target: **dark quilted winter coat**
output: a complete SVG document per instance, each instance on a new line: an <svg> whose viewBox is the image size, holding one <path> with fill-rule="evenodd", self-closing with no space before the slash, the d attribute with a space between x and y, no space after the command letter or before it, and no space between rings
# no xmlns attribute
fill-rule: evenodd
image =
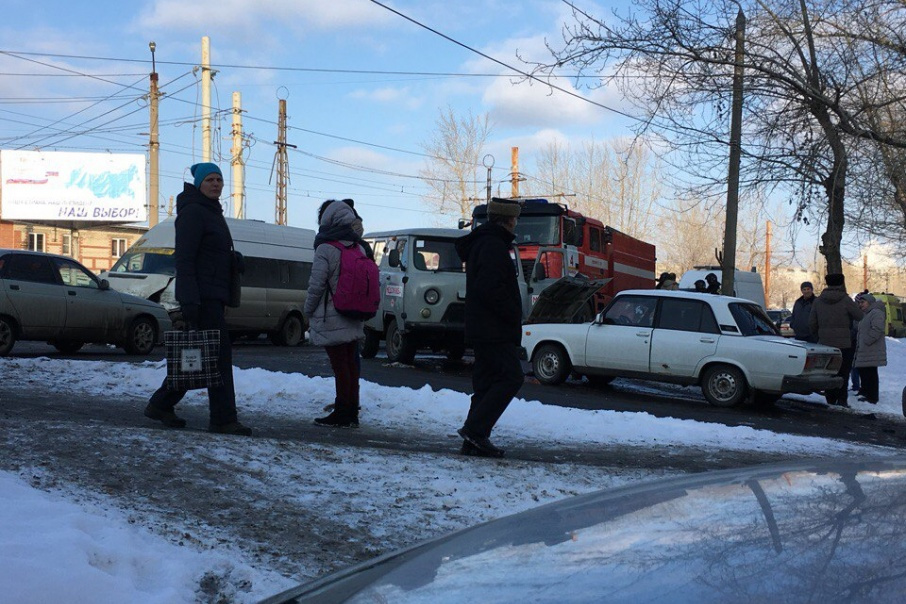
<svg viewBox="0 0 906 604"><path fill-rule="evenodd" d="M863 313L856 303L846 292L844 286L827 286L813 303L809 322L811 333L817 335L817 343L842 349L847 349L853 346L851 335L851 325L853 320L862 320Z"/></svg>
<svg viewBox="0 0 906 604"><path fill-rule="evenodd" d="M229 302L232 252L232 238L219 200L208 198L191 184L185 183L183 192L177 196L177 217L175 221L175 233L176 299L182 304L200 304L201 299Z"/></svg>

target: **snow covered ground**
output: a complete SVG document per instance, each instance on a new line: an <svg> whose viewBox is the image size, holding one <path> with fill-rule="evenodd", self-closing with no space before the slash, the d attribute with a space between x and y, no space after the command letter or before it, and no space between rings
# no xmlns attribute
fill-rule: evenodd
<svg viewBox="0 0 906 604"><path fill-rule="evenodd" d="M124 506L122 500L41 479L44 473L32 467L0 474L0 601L21 603L57 601L102 603L253 602L322 573L325 566L312 560L288 560L298 571L291 573L263 566L260 559L231 544L222 531L199 531L198 523L174 524L174 516L155 516L149 509ZM376 446L349 447L320 442L301 443L262 433L252 438L225 437L180 430L190 444L206 437L204 453L213 465L242 463L247 473L243 479L255 502L279 501L302 510L316 509L339 524L356 528L363 536L360 546L367 555L378 541L390 549L569 496L663 476L664 472L507 460L489 460L388 449ZM518 399L503 416L493 438L501 446L527 439L555 446L623 443L628 447L692 447L715 451L765 451L818 456L893 454L897 451L815 438L781 435L744 427L730 427L630 413L568 409ZM163 362L122 363L0 358L0 384L25 382L36 391L55 391L63 401L68 393L133 404L157 387L165 372ZM363 422L379 431L415 431L427 437L450 438L460 426L469 402L467 395L446 390L393 388L363 383ZM254 369L234 369L242 418L266 416L275 423L313 416L333 398L333 380ZM900 417L906 349L903 341L887 338L889 365L881 370L881 404L871 405L850 398L854 413L869 412ZM153 446L178 432L144 428L115 435L124 442L140 440ZM181 408L206 408L206 394L190 393ZM299 470L317 459L317 471ZM821 404L822 398L800 397Z"/></svg>

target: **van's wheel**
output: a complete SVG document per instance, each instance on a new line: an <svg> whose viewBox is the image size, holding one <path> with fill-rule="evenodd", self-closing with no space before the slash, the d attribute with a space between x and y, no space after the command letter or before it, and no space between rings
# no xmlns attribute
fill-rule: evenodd
<svg viewBox="0 0 906 604"><path fill-rule="evenodd" d="M747 386L744 375L739 369L730 365L716 365L707 369L704 375L701 386L704 395L710 404L720 407L732 407L741 404L747 394Z"/></svg>
<svg viewBox="0 0 906 604"><path fill-rule="evenodd" d="M381 334L376 330L365 328L365 338L361 348L361 354L362 358L370 359L375 357L379 348L379 344L381 339Z"/></svg>
<svg viewBox="0 0 906 604"><path fill-rule="evenodd" d="M301 319L298 315L290 314L284 321L280 328L270 336L271 341L276 345L293 347L299 345L304 336L304 326Z"/></svg>
<svg viewBox="0 0 906 604"><path fill-rule="evenodd" d="M124 346L125 351L131 355L147 356L152 352L157 342L157 330L153 321L146 317L139 317L134 320L129 328Z"/></svg>
<svg viewBox="0 0 906 604"><path fill-rule="evenodd" d="M387 356L390 362L397 362L405 364L413 364L416 349L412 339L400 332L396 321L391 321L387 328L386 339L385 343Z"/></svg>
<svg viewBox="0 0 906 604"><path fill-rule="evenodd" d="M0 357L8 356L16 342L16 333L15 326L10 319L0 316Z"/></svg>
<svg viewBox="0 0 906 604"><path fill-rule="evenodd" d="M563 383L571 373L572 368L570 360L564 348L557 344L544 344L534 354L532 360L532 364L535 377L542 383L546 384L555 385Z"/></svg>
<svg viewBox="0 0 906 604"><path fill-rule="evenodd" d="M60 352L66 354L71 354L79 351L84 346L84 342L74 341L53 341L49 343Z"/></svg>

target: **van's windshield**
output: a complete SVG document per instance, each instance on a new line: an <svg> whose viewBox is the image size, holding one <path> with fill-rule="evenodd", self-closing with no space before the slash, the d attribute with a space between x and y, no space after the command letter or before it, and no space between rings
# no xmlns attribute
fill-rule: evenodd
<svg viewBox="0 0 906 604"><path fill-rule="evenodd" d="M134 273L157 274L172 276L176 274L174 253L172 249L159 248L129 249L114 265L109 272L114 273Z"/></svg>
<svg viewBox="0 0 906 604"><path fill-rule="evenodd" d="M464 264L455 250L455 239L442 239L416 238L414 246L413 265L416 270L429 271L458 272L464 272Z"/></svg>

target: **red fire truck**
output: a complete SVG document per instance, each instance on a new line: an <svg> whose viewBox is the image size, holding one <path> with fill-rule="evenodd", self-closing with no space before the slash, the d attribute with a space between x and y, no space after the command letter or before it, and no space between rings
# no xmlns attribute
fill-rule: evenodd
<svg viewBox="0 0 906 604"><path fill-rule="evenodd" d="M569 209L567 205L542 199L518 199L523 206L517 226L515 243L518 248L524 276L529 286L530 299L525 301L529 311L544 289L563 277L582 277L594 280L609 280L591 299L591 303L580 309L572 320L579 322L590 321L619 291L638 288L653 288L655 280L656 246L625 234L596 220ZM472 229L487 221L487 205L479 205L473 211Z"/></svg>

